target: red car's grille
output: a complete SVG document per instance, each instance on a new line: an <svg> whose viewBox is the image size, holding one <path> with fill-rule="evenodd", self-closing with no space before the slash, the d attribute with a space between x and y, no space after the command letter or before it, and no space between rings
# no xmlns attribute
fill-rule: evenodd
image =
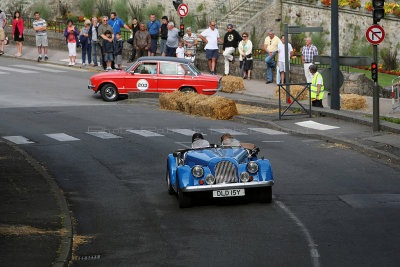
<svg viewBox="0 0 400 267"><path fill-rule="evenodd" d="M218 163L217 163L214 170L215 172L216 184L222 183L233 183L237 182L237 177L236 168L234 164L232 162L228 161L222 161Z"/></svg>

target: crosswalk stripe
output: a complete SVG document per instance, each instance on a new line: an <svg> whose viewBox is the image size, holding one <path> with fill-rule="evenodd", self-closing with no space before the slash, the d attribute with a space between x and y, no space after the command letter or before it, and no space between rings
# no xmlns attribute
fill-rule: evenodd
<svg viewBox="0 0 400 267"><path fill-rule="evenodd" d="M107 132L101 131L97 131L99 132L86 132L87 134L103 139L108 139L123 138L121 137Z"/></svg>
<svg viewBox="0 0 400 267"><path fill-rule="evenodd" d="M16 144L29 144L36 143L30 140L25 137L21 136L3 136L2 138L6 139L7 140Z"/></svg>
<svg viewBox="0 0 400 267"><path fill-rule="evenodd" d="M188 129L168 129L168 131L170 131L180 134L187 136L191 136L195 133L196 133L195 131Z"/></svg>
<svg viewBox="0 0 400 267"><path fill-rule="evenodd" d="M321 131L335 129L340 128L340 127L323 124L319 123L310 120L308 121L299 122L295 123L295 124L300 126L317 130L323 130Z"/></svg>
<svg viewBox="0 0 400 267"><path fill-rule="evenodd" d="M7 72L1 72L0 70L0 74L10 74Z"/></svg>
<svg viewBox="0 0 400 267"><path fill-rule="evenodd" d="M271 129L267 128L249 128L249 130L258 132L270 135L283 135L287 134L287 133Z"/></svg>
<svg viewBox="0 0 400 267"><path fill-rule="evenodd" d="M73 141L77 141L81 139L79 139L74 137L66 134L64 133L56 133L52 134L44 134L50 138L54 139L61 142Z"/></svg>
<svg viewBox="0 0 400 267"><path fill-rule="evenodd" d="M13 68L0 66L0 70L3 70L8 71L21 73L28 74L39 73L39 72L28 70L21 69L17 68Z"/></svg>
<svg viewBox="0 0 400 267"><path fill-rule="evenodd" d="M16 67L28 69L30 69L36 71L34 70L45 71L55 73L59 73L66 72L66 70L59 70L47 68L40 67L36 65L12 65L10 66Z"/></svg>
<svg viewBox="0 0 400 267"><path fill-rule="evenodd" d="M247 135L247 133L240 132L230 129L225 128L221 129L209 129L212 131L224 134L224 133L228 133L234 136L237 135Z"/></svg>
<svg viewBox="0 0 400 267"><path fill-rule="evenodd" d="M139 135L146 137L154 137L165 136L157 133L156 133L146 130L127 130L127 132L128 132Z"/></svg>

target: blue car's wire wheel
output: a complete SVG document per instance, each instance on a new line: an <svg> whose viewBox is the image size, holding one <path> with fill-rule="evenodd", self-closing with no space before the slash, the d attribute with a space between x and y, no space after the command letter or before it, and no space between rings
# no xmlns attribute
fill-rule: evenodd
<svg viewBox="0 0 400 267"><path fill-rule="evenodd" d="M215 173L216 182L217 184L222 183L233 183L237 182L237 176L235 164L230 161L222 161L218 163L217 163L214 169Z"/></svg>

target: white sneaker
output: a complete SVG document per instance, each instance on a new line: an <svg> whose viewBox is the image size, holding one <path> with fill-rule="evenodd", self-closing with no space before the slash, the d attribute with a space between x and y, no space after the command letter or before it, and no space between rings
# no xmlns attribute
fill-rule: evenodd
<svg viewBox="0 0 400 267"><path fill-rule="evenodd" d="M97 66L100 66L98 67L102 66L99 62Z"/></svg>
<svg viewBox="0 0 400 267"><path fill-rule="evenodd" d="M75 64L75 62L72 62L72 66L76 65Z"/></svg>
<svg viewBox="0 0 400 267"><path fill-rule="evenodd" d="M70 62L69 61L68 66L72 66L72 62Z"/></svg>

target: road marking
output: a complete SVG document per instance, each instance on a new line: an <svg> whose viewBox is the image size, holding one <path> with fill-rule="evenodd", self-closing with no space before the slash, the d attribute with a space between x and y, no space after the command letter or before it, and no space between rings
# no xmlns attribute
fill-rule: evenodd
<svg viewBox="0 0 400 267"><path fill-rule="evenodd" d="M250 130L263 133L270 135L286 135L287 133L271 129L267 128L249 128L249 130Z"/></svg>
<svg viewBox="0 0 400 267"><path fill-rule="evenodd" d="M34 70L46 71L48 72L57 73L66 72L66 69L65 71L63 70L58 70L47 68L39 67L35 65L10 65L16 67L29 69Z"/></svg>
<svg viewBox="0 0 400 267"><path fill-rule="evenodd" d="M22 136L4 136L1 138L3 138L7 140L16 144L29 144L36 143Z"/></svg>
<svg viewBox="0 0 400 267"><path fill-rule="evenodd" d="M73 141L77 141L81 139L79 139L74 137L66 134L64 133L56 133L52 134L44 134L50 138L54 139L61 142Z"/></svg>
<svg viewBox="0 0 400 267"><path fill-rule="evenodd" d="M224 128L222 129L209 129L212 131L217 132L222 134L227 133L228 133L234 136L237 135L247 135L247 133L244 133L236 131L231 129Z"/></svg>
<svg viewBox="0 0 400 267"><path fill-rule="evenodd" d="M8 71L21 73L28 74L39 73L39 72L28 70L26 70L15 68L6 67L0 66L0 70L3 70Z"/></svg>
<svg viewBox="0 0 400 267"><path fill-rule="evenodd" d="M195 133L196 133L195 131L188 129L168 129L166 130L170 131L180 134L187 136L191 136Z"/></svg>
<svg viewBox="0 0 400 267"><path fill-rule="evenodd" d="M156 133L146 130L128 130L126 131L134 134L136 134L146 137L154 137L165 136L157 133Z"/></svg>
<svg viewBox="0 0 400 267"><path fill-rule="evenodd" d="M306 121L295 123L297 125L304 127L319 130L323 130L321 131L327 130L336 129L341 127L333 126L332 126L315 122L310 120L311 121Z"/></svg>
<svg viewBox="0 0 400 267"><path fill-rule="evenodd" d="M264 143L280 143L284 141L282 141L261 141Z"/></svg>
<svg viewBox="0 0 400 267"><path fill-rule="evenodd" d="M312 262L314 267L318 267L320 266L320 262L319 261L320 255L317 248L318 246L314 241L310 233L307 228L300 220L290 209L286 207L283 202L276 200L274 201L300 228L304 235L308 243L310 255L312 259Z"/></svg>
<svg viewBox="0 0 400 267"><path fill-rule="evenodd" d="M10 74L7 72L1 72L0 70L0 74Z"/></svg>
<svg viewBox="0 0 400 267"><path fill-rule="evenodd" d="M97 131L99 132L86 132L87 134L103 139L110 139L123 138L121 137L107 132L101 131Z"/></svg>
<svg viewBox="0 0 400 267"><path fill-rule="evenodd" d="M62 66L50 64L41 64L41 66L45 66L46 67L60 69L68 71L73 71L84 72L88 72L89 70L77 68L74 67ZM69 60L68 61L69 63Z"/></svg>

